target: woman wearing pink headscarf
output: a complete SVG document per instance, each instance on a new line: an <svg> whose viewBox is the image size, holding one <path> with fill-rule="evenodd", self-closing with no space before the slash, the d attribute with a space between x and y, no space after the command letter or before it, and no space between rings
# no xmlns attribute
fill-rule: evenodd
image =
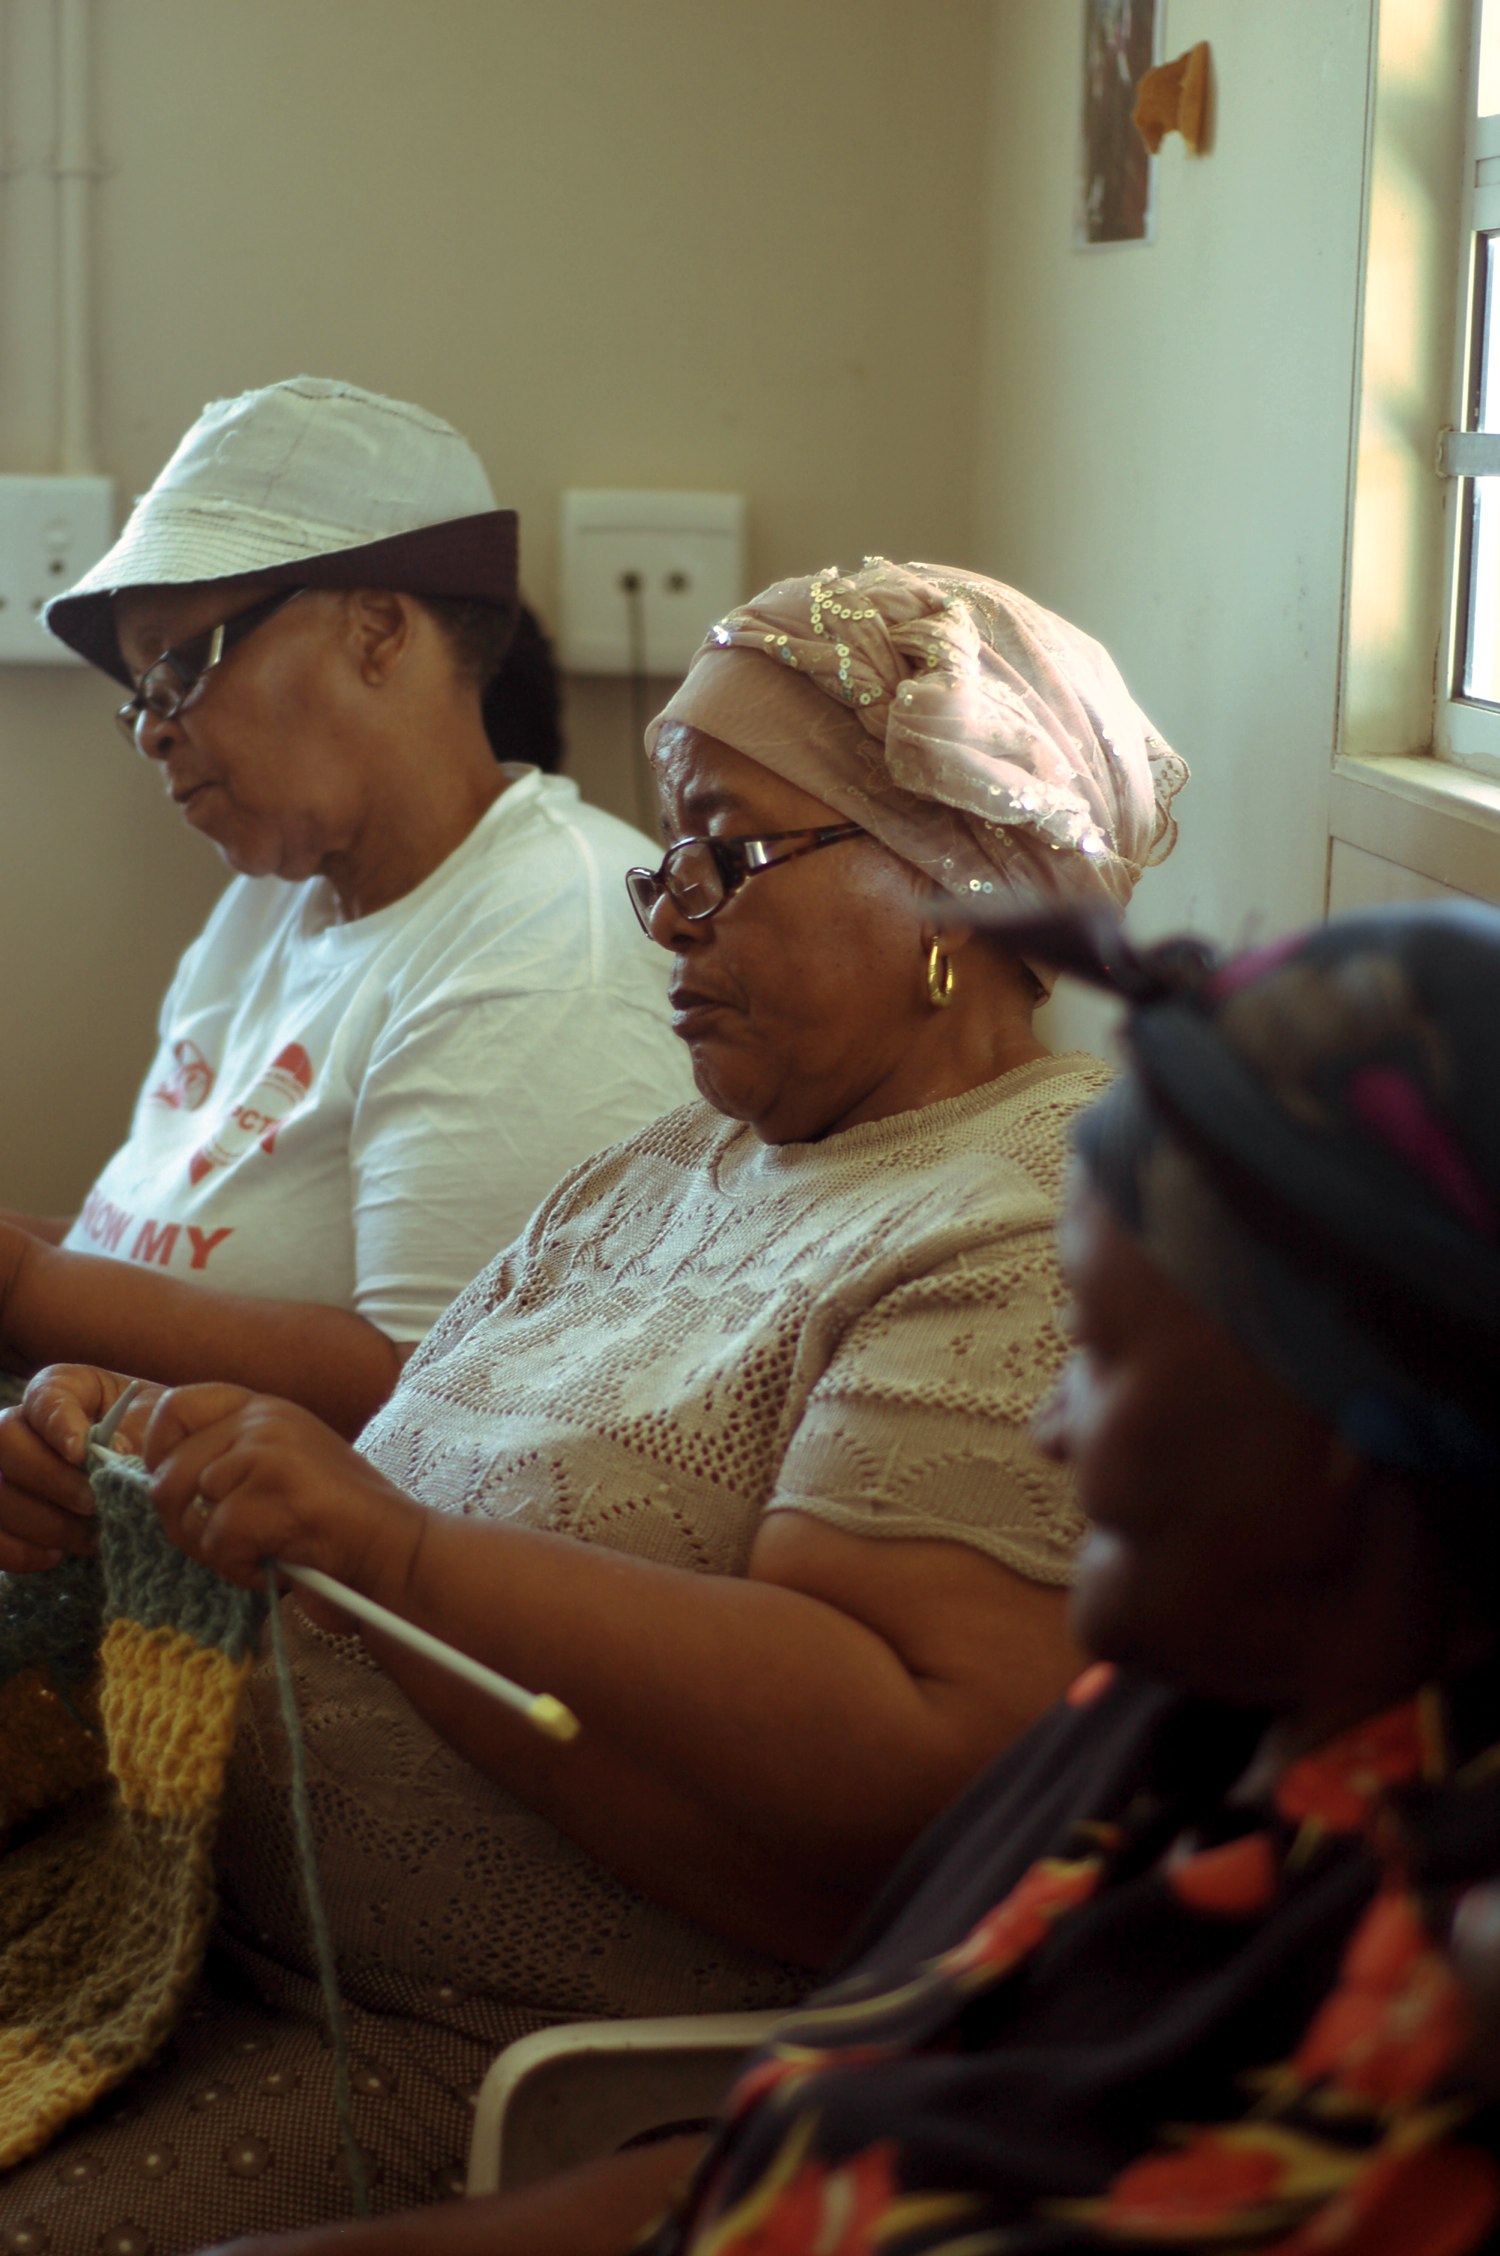
<svg viewBox="0 0 1500 2256"><path fill-rule="evenodd" d="M1027 1421L1060 1362L1053 1229L1068 1123L1108 1079L1095 1059L1047 1054L1030 1024L1042 978L963 919L975 893L1118 902L1171 837L1169 804L1184 775L1096 643L1007 588L952 571L878 563L779 584L717 625L649 737L670 849L628 883L643 926L672 956L673 1010L703 1098L569 1174L519 1237L448 1310L354 1450L301 1411L221 1385L162 1394L134 1426L168 1534L231 1579L254 1582L267 1555L324 1569L576 1712L582 1736L557 1747L375 1637L299 1620L293 1654L316 1760L320 1846L355 2049L374 2081L354 2098L360 2137L381 2157L383 2206L430 2198L467 2137L461 2102L489 2046L553 2017L770 2004L796 1994L919 1827L1054 1696L1075 1667L1062 1616L1078 1524L1066 1475L1033 1452ZM218 1964L238 1981L143 2085L144 2122L182 2158L188 2207L141 2185L132 2215L163 2256L215 2236L337 2211L339 2187L277 2142L273 2106L239 2079L232 2112L205 2127L192 2092L228 2080L236 2044L258 2043L257 2074L300 2076L304 2103L328 2084L301 1938L273 1683L254 1676L223 1823ZM76 1550L88 1537L79 1443L121 1381L80 1369L41 1377L0 1432L0 1519L16 1545ZM0 2222L39 2217L55 2251L90 2248L112 2223L106 2174L75 2187L58 2171L0 2195ZM278 2157L253 2184L218 2185L229 2135ZM398 2145L383 2144L388 2090L400 2092ZM89 2124L91 2157L129 2133Z"/></svg>
<svg viewBox="0 0 1500 2256"><path fill-rule="evenodd" d="M1166 857L1176 837L1169 808L1188 771L1137 707L1107 651L1089 636L1010 587L948 568L870 560L854 575L825 572L776 584L711 628L683 684L647 733L654 748L665 729L718 737L859 826L944 892L1125 905L1143 868Z"/></svg>

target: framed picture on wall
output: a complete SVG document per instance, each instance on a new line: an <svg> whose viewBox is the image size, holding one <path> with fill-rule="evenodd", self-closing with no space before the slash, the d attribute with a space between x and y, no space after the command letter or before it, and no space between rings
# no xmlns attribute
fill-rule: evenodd
<svg viewBox="0 0 1500 2256"><path fill-rule="evenodd" d="M1080 249L1151 240L1154 164L1132 120L1138 82L1158 58L1161 0L1083 0L1085 21L1081 161L1075 243Z"/></svg>

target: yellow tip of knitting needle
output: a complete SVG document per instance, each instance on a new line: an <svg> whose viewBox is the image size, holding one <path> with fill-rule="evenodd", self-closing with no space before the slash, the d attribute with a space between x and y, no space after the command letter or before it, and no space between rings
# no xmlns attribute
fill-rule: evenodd
<svg viewBox="0 0 1500 2256"><path fill-rule="evenodd" d="M541 1694L533 1697L528 1712L529 1719L536 1729L546 1735L562 1742L570 1741L579 1735L581 1727L575 1714L553 1695Z"/></svg>
<svg viewBox="0 0 1500 2256"><path fill-rule="evenodd" d="M571 1741L582 1729L574 1714L553 1695L532 1693L322 1571L271 1560L274 1570L348 1611L414 1651L444 1667L519 1714L539 1732L561 1742Z"/></svg>

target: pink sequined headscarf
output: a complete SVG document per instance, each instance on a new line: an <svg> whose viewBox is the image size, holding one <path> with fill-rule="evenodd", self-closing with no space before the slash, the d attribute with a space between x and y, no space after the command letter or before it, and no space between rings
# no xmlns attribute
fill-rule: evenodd
<svg viewBox="0 0 1500 2256"><path fill-rule="evenodd" d="M1164 858L1176 838L1170 806L1188 771L1135 704L1109 654L1092 638L1009 587L949 568L872 559L847 576L835 569L775 584L712 627L680 688L647 730L648 750L666 724L686 724L734 747L812 794L952 893L1123 906L1144 866Z"/></svg>

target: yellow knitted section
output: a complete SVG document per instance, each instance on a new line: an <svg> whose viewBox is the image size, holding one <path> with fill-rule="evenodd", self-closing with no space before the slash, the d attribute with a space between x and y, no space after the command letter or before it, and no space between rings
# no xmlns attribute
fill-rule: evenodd
<svg viewBox="0 0 1500 2256"><path fill-rule="evenodd" d="M103 2095L113 2080L104 2078L82 2044L71 2044L63 2055L49 2057L34 2030L0 2030L0 2168L6 2168L40 2150L88 2101ZM20 2100L18 2109L10 2104L13 2093Z"/></svg>
<svg viewBox="0 0 1500 2256"><path fill-rule="evenodd" d="M212 1804L193 1822L155 1820L107 1805L72 1813L7 1860L6 1945L0 1953L0 2170L42 2148L64 2123L94 2103L153 2052L168 2034L199 1964L212 1906Z"/></svg>
<svg viewBox="0 0 1500 2256"><path fill-rule="evenodd" d="M232 1662L219 1648L202 1645L185 1632L168 1628L145 1629L122 1617L109 1624L101 1646L103 1677L99 1709L111 1751L117 1790L125 1807L159 1819L194 1817L216 1809L234 1733L240 1693L251 1663L248 1656Z"/></svg>
<svg viewBox="0 0 1500 2256"><path fill-rule="evenodd" d="M101 1733L86 1726L98 1708L93 1689L81 1689L75 1700L76 1713L54 1692L43 1667L26 1669L0 1686L0 1834L25 1817L64 1801L106 1775L106 1751Z"/></svg>
<svg viewBox="0 0 1500 2256"><path fill-rule="evenodd" d="M140 1462L98 1451L91 1472L99 1530L97 1565L68 1562L35 1578L0 1578L0 1827L11 1824L0 1858L0 2171L32 2154L159 2050L199 1969L214 1913L213 1847L238 1708L262 1611L260 1598L227 1585L169 1544L158 1523Z"/></svg>

